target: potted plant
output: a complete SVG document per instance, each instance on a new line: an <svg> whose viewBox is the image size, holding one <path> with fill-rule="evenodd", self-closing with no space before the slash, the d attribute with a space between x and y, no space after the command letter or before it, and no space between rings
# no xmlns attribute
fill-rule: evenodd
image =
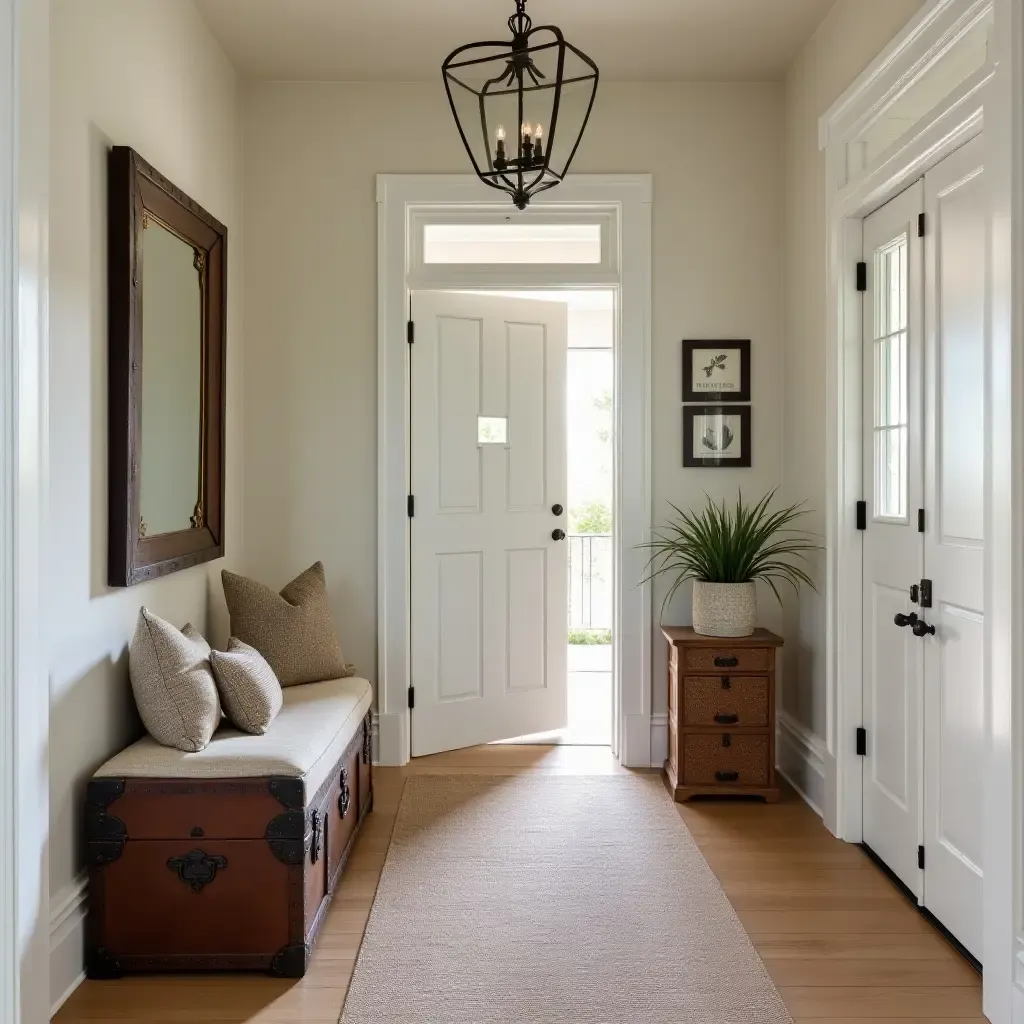
<svg viewBox="0 0 1024 1024"><path fill-rule="evenodd" d="M757 619L756 580L764 580L782 604L778 584L790 584L796 591L801 583L816 589L806 570L789 559L806 559L806 552L821 548L808 534L792 526L808 512L798 503L771 512L769 507L775 495L774 489L753 505L744 503L740 492L734 510L727 509L724 501L718 506L708 495L705 508L699 513L685 512L672 504L675 515L662 530L654 530L654 539L642 546L652 551L645 583L665 574L675 577L662 604L662 612L677 591L686 581L693 580L692 625L696 633L709 636L740 637L753 634Z"/></svg>

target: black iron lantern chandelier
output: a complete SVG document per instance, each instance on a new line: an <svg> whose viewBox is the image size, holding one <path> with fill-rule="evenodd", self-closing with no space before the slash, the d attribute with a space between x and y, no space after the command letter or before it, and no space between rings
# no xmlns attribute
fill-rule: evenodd
<svg viewBox="0 0 1024 1024"><path fill-rule="evenodd" d="M567 41L556 26L534 26L525 11L526 0L516 0L516 13L509 18L512 41L487 41L468 44L455 49L443 63L442 71L449 102L461 136L477 174L485 184L510 194L517 208L524 209L534 194L552 188L564 179L581 140L596 94L599 72L596 64L585 54Z"/></svg>

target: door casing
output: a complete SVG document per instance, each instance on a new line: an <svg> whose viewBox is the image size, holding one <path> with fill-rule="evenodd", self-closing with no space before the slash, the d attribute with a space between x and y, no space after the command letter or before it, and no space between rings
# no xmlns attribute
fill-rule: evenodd
<svg viewBox="0 0 1024 1024"><path fill-rule="evenodd" d="M379 175L377 181L378 221L378 672L377 759L380 764L403 765L409 760L410 615L408 488L409 477L408 368L407 323L411 290L531 291L600 288L616 291L615 378L615 544L613 749L625 766L659 767L664 757L664 731L652 724L652 618L650 585L638 586L645 560L639 546L649 539L651 522L650 389L651 301L651 220L652 180L649 174L599 175L578 174L534 202L521 216L542 219L573 217L606 224L609 242L598 265L498 265L466 267L423 264L416 234L427 222L503 221L514 213L475 177L467 175Z"/></svg>

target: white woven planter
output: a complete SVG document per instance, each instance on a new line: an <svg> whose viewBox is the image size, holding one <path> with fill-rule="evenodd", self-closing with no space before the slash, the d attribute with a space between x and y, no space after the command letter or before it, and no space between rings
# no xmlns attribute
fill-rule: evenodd
<svg viewBox="0 0 1024 1024"><path fill-rule="evenodd" d="M751 635L755 630L757 613L756 588L754 582L738 583L720 583L695 581L693 585L692 604L692 623L694 631L702 635L720 637L742 637Z"/></svg>

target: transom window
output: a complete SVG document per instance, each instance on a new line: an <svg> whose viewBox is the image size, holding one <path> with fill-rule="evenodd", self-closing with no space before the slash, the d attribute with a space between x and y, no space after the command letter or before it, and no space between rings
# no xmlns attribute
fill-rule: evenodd
<svg viewBox="0 0 1024 1024"><path fill-rule="evenodd" d="M425 224L423 231L423 263L428 264L542 264L546 265L571 264L600 264L602 260L602 226L598 223L441 223Z"/></svg>
<svg viewBox="0 0 1024 1024"><path fill-rule="evenodd" d="M905 234L876 251L874 257L874 454L875 468L874 513L877 518L905 520L907 516L908 488L908 240Z"/></svg>

